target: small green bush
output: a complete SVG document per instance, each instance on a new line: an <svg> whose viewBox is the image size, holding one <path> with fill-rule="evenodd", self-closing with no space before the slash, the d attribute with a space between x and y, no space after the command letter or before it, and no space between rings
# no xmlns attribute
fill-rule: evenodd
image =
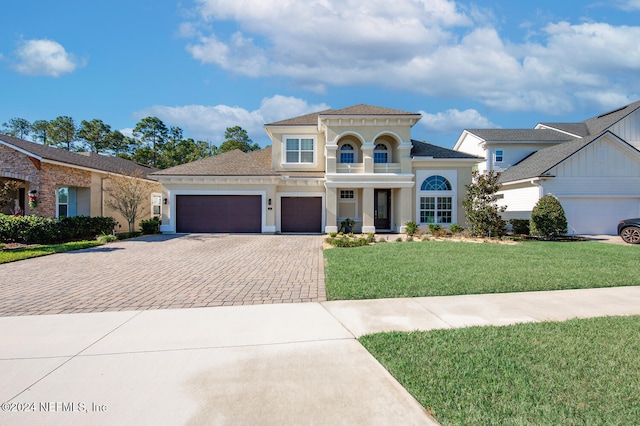
<svg viewBox="0 0 640 426"><path fill-rule="evenodd" d="M553 239L566 234L568 226L564 210L561 204L557 198L551 194L547 194L538 200L531 214L530 225L530 233L533 235Z"/></svg>
<svg viewBox="0 0 640 426"><path fill-rule="evenodd" d="M522 235L529 235L530 229L530 220L526 219L510 219L508 224L511 224L513 234Z"/></svg>
<svg viewBox="0 0 640 426"><path fill-rule="evenodd" d="M140 227L143 234L157 234L160 232L159 228L161 222L158 216L145 220L140 221Z"/></svg>
<svg viewBox="0 0 640 426"><path fill-rule="evenodd" d="M331 238L335 238L337 236L337 232L330 232L329 235Z"/></svg>
<svg viewBox="0 0 640 426"><path fill-rule="evenodd" d="M453 223L449 228L452 234L459 234L463 232L465 230L463 226Z"/></svg>
<svg viewBox="0 0 640 426"><path fill-rule="evenodd" d="M419 229L418 225L414 222L410 221L405 224L405 231L407 235L412 236L418 233Z"/></svg>
<svg viewBox="0 0 640 426"><path fill-rule="evenodd" d="M352 247L358 247L368 245L369 243L368 239L360 237L361 238L354 238L340 237L342 238L327 237L324 241L335 247L347 248Z"/></svg>
<svg viewBox="0 0 640 426"><path fill-rule="evenodd" d="M367 239L369 243L371 243L375 242L375 233L371 232L367 233Z"/></svg>
<svg viewBox="0 0 640 426"><path fill-rule="evenodd" d="M112 234L103 234L99 236L98 235L97 241L101 243L101 244L105 244L110 242L117 241L118 239L118 237Z"/></svg>
<svg viewBox="0 0 640 426"><path fill-rule="evenodd" d="M428 225L429 231L432 235L433 234L437 231L441 230L442 229L441 225L437 224L430 224Z"/></svg>

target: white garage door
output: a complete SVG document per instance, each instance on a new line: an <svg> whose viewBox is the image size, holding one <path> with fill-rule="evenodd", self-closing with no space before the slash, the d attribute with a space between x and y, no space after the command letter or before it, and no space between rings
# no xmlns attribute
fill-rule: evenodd
<svg viewBox="0 0 640 426"><path fill-rule="evenodd" d="M593 199L559 198L564 209L569 227L569 234L589 235L600 234L604 234L615 235L617 231L617 224L622 219L640 217L640 199Z"/></svg>

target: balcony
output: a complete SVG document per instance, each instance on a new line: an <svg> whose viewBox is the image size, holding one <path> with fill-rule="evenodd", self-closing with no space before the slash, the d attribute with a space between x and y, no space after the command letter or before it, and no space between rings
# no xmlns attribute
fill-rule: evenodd
<svg viewBox="0 0 640 426"><path fill-rule="evenodd" d="M338 163L336 166L336 173L355 174L359 174L364 173L364 167L363 163ZM401 167L400 163L375 163L373 173L401 173Z"/></svg>

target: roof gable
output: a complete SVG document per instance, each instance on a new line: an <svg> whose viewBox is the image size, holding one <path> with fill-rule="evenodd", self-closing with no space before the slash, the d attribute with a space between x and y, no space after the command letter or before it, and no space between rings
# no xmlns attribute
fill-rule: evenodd
<svg viewBox="0 0 640 426"><path fill-rule="evenodd" d="M634 150L634 148L611 132L606 131L598 135L593 135L583 138L578 138L571 141L545 148L533 153L513 166L502 172L500 179L502 183L512 182L544 176L552 169L565 161L595 141L607 135Z"/></svg>
<svg viewBox="0 0 640 426"><path fill-rule="evenodd" d="M575 138L574 137L551 129L466 129L466 131L482 139L487 142L565 142Z"/></svg>

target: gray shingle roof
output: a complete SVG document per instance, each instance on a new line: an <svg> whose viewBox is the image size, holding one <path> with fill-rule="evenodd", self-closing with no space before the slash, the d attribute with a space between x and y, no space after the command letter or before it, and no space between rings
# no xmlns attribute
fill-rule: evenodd
<svg viewBox="0 0 640 426"><path fill-rule="evenodd" d="M157 170L122 158L86 152L73 152L40 144L9 136L0 134L0 141L30 154L31 156L46 160L67 164L72 167L80 167L119 174L123 173L128 174L140 172L145 176Z"/></svg>
<svg viewBox="0 0 640 426"><path fill-rule="evenodd" d="M557 129L562 132L566 132L580 137L589 136L589 131L587 126L584 122L576 123L561 123L547 122L545 123L539 123L545 126L550 127L554 129Z"/></svg>
<svg viewBox="0 0 640 426"><path fill-rule="evenodd" d="M522 141L520 142L533 141L565 142L574 138L570 136L553 130L545 129L465 129L469 132L487 141Z"/></svg>
<svg viewBox="0 0 640 426"><path fill-rule="evenodd" d="M482 160L481 158L473 155L462 152L449 149L424 142L413 140L411 142L413 146L411 150L411 157L432 157L438 159L475 159Z"/></svg>
<svg viewBox="0 0 640 426"><path fill-rule="evenodd" d="M317 125L319 116L331 115L360 116L364 116L368 115L375 116L391 116L414 115L419 115L421 114L363 104L357 105L337 110L330 109L284 120L266 124L266 126L282 126L305 125Z"/></svg>

